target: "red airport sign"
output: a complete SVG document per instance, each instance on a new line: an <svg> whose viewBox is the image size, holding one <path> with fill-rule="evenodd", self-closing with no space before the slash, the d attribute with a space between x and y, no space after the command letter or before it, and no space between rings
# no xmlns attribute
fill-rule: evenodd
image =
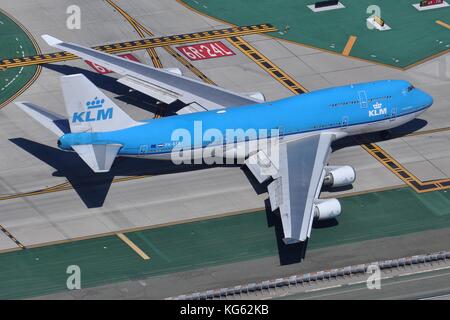
<svg viewBox="0 0 450 320"><path fill-rule="evenodd" d="M193 61L216 58L232 56L236 54L224 44L220 41L216 41L214 42L210 42L206 43L180 46L176 48L189 59Z"/></svg>
<svg viewBox="0 0 450 320"><path fill-rule="evenodd" d="M86 60L85 61L86 63L98 73L101 74L107 74L112 73L112 71L104 67L90 61ZM129 53L125 54L121 54L117 55L119 56L126 59L137 62L141 62L132 54Z"/></svg>
<svg viewBox="0 0 450 320"><path fill-rule="evenodd" d="M430 6L434 5L443 4L444 1L442 0L424 0L420 2L420 6L423 7Z"/></svg>

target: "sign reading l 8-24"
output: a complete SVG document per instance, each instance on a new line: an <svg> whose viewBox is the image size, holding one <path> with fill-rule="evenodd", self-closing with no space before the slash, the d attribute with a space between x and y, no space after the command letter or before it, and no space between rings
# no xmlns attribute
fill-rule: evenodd
<svg viewBox="0 0 450 320"><path fill-rule="evenodd" d="M217 58L236 55L236 54L223 43L219 41L211 42L206 43L189 45L177 47L177 49L192 61L208 59Z"/></svg>

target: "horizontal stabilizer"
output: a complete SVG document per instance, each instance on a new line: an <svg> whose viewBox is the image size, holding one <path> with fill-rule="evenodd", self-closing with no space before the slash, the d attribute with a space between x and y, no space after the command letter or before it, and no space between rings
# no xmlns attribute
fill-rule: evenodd
<svg viewBox="0 0 450 320"><path fill-rule="evenodd" d="M105 172L109 171L119 150L123 146L119 144L87 144L85 145L77 145L71 146L78 154L94 172L98 173Z"/></svg>
<svg viewBox="0 0 450 320"><path fill-rule="evenodd" d="M65 134L70 132L70 128L67 119L57 114L47 110L41 107L29 102L16 102L15 104L21 109L49 130L51 131L59 137Z"/></svg>

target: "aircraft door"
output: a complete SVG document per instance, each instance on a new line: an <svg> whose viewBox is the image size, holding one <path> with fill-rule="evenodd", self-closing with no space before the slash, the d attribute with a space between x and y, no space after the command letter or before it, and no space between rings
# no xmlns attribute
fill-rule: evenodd
<svg viewBox="0 0 450 320"><path fill-rule="evenodd" d="M358 91L358 94L361 108L367 108L368 105L366 91Z"/></svg>
<svg viewBox="0 0 450 320"><path fill-rule="evenodd" d="M396 119L397 115L397 108L395 107L393 107L391 111L391 113L390 120L392 121Z"/></svg>
<svg viewBox="0 0 450 320"><path fill-rule="evenodd" d="M347 128L348 126L349 118L348 116L344 116L342 119L341 126L343 128Z"/></svg>
<svg viewBox="0 0 450 320"><path fill-rule="evenodd" d="M139 156L141 157L148 153L148 145L141 145L139 149Z"/></svg>
<svg viewBox="0 0 450 320"><path fill-rule="evenodd" d="M278 129L279 140L283 140L284 136L284 127L282 126L278 126L277 130Z"/></svg>

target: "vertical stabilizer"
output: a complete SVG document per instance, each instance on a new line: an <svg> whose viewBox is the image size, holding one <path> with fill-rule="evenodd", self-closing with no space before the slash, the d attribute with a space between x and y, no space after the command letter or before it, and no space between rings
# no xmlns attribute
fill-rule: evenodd
<svg viewBox="0 0 450 320"><path fill-rule="evenodd" d="M83 74L75 74L61 77L61 82L70 128L72 133L83 132L103 132L123 129L143 124L134 120L122 110L91 82Z"/></svg>

